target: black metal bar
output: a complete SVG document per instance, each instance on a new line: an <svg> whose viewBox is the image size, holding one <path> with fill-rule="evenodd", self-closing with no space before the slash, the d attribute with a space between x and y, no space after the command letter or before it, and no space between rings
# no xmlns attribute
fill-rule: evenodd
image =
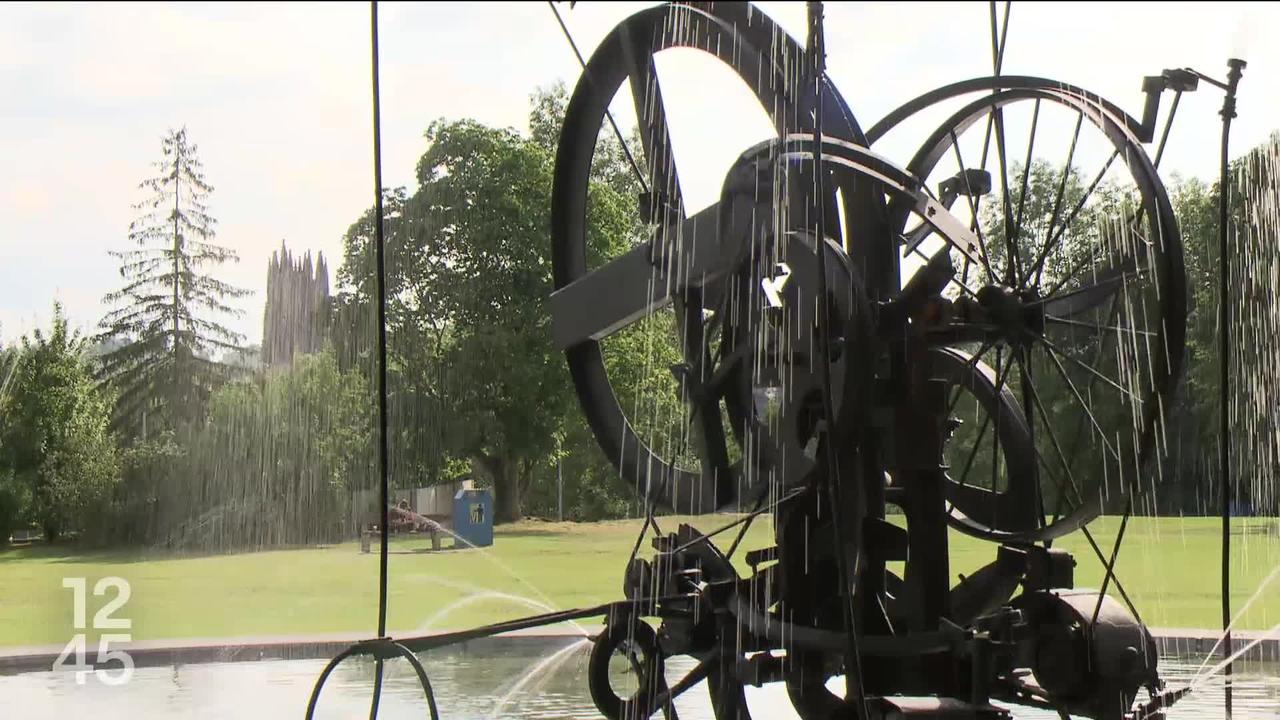
<svg viewBox="0 0 1280 720"><path fill-rule="evenodd" d="M720 208L718 204L710 206L684 221L674 237L682 237L684 241L677 244L684 254L680 258L662 256L664 243L651 241L638 246L551 294L552 335L557 349L564 349L587 340L598 340L664 307L671 302L673 292L691 286L697 286L728 271L731 266L720 254L714 241Z"/></svg>
<svg viewBox="0 0 1280 720"><path fill-rule="evenodd" d="M1068 485L1064 486L1061 480L1051 471L1051 467L1038 448L1032 446L1036 456L1061 492L1053 520L1056 524L1060 516L1059 512L1063 503L1063 499L1068 497L1067 490L1071 490L1075 497L1074 502L1083 504L1084 499L1071 471L1060 443L1053 431L1047 412L1036 393L1031 396L1048 432L1052 444L1063 468ZM1113 578L1117 589L1126 605L1137 621L1141 624L1141 616L1118 576ZM1087 526L1079 528L1101 563L1106 564L1104 553Z"/></svg>
<svg viewBox="0 0 1280 720"><path fill-rule="evenodd" d="M965 195L971 214L975 219L978 215L978 208L974 201L975 194L971 185L963 160L958 140L954 128L949 133L953 151L955 155L959 174L965 183ZM976 228L976 234L979 248L988 280L994 283L995 279L986 249L980 223Z"/></svg>
<svg viewBox="0 0 1280 720"><path fill-rule="evenodd" d="M379 425L378 446L380 506L379 598L378 605L377 636L385 636L388 596L389 489L388 484L388 423L386 370L387 364L384 211L382 193L380 126L380 89L377 0L372 0L370 4L371 20L371 52L375 213L375 249L378 335L378 401ZM375 674L369 714L370 720L377 720L383 679L383 664L380 658L375 664Z"/></svg>
<svg viewBox="0 0 1280 720"><path fill-rule="evenodd" d="M1161 135L1153 161L1153 167L1158 169L1162 158L1177 110L1179 106L1182 95L1182 91L1177 91L1175 95Z"/></svg>
<svg viewBox="0 0 1280 720"><path fill-rule="evenodd" d="M1106 572L1091 619L1091 625L1096 624L1108 587L1115 576L1115 567L1132 510L1132 496L1128 496L1126 503L1125 510L1122 516L1121 524L1114 542L1109 561L1104 562Z"/></svg>
<svg viewBox="0 0 1280 720"><path fill-rule="evenodd" d="M871 717L866 700L858 638L857 612L853 595L854 581L850 574L848 550L853 547L848 536L848 528L841 518L845 499L834 435L836 427L828 343L831 324L831 308L827 285L826 262L826 215L825 177L827 170L822 161L823 141L823 103L826 60L822 2L808 2L807 7L809 36L808 42L816 107L813 130L814 156L813 172L817 219L816 245L819 299L817 336L819 355L818 368L822 392L825 432L823 455L826 461L827 486L832 502L832 511L839 547L837 563L844 601L842 605L845 619L846 650L845 663L846 697L853 700L856 717L862 720ZM855 488L854 497L860 497L861 488Z"/></svg>
<svg viewBox="0 0 1280 720"><path fill-rule="evenodd" d="M1239 59L1230 59L1224 101L1220 113L1222 120L1219 197L1219 265L1220 295L1219 299L1220 349L1220 490L1222 547L1221 580L1222 621L1224 633L1222 653L1228 661L1222 671L1227 682L1224 691L1224 707L1227 720L1232 718L1232 664L1230 660L1232 646L1230 629L1231 615L1230 582L1230 451L1229 442L1230 420L1229 415L1230 383L1230 332L1231 314L1228 300L1230 252L1228 224L1230 187L1229 136L1231 121L1236 115L1236 90L1246 63Z"/></svg>
<svg viewBox="0 0 1280 720"><path fill-rule="evenodd" d="M388 595L387 591L389 523L388 514L388 425L386 372L387 361L384 215L382 188L380 125L380 88L377 1L371 1L371 49L373 124L373 152L375 195L375 249L378 337L378 389L379 437L378 451L381 507L380 512L379 601L377 631L378 637L385 636Z"/></svg>
<svg viewBox="0 0 1280 720"><path fill-rule="evenodd" d="M397 641L398 644L416 653L447 646L467 641L514 631L527 629L592 617L607 616L617 612L629 612L641 606L641 602L628 600L608 603L590 607L537 615L460 631L404 638ZM362 654L371 654L370 650Z"/></svg>

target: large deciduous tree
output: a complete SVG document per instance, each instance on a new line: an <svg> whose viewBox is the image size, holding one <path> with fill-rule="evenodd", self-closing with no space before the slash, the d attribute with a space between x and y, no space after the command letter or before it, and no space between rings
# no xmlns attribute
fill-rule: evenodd
<svg viewBox="0 0 1280 720"><path fill-rule="evenodd" d="M16 516L38 525L50 541L70 529L82 529L108 498L119 473L116 449L109 431L109 404L93 381L83 339L69 328L60 306L55 304L52 328L48 335L37 329L31 337L24 337L13 367L13 373L0 400L4 412L0 420L0 478L11 478L0 491L0 515Z"/></svg>
<svg viewBox="0 0 1280 720"><path fill-rule="evenodd" d="M136 438L201 417L211 392L230 374L228 366L214 359L215 354L237 350L243 338L223 324L223 318L240 314L229 302L249 293L216 278L212 273L219 265L239 260L233 250L213 243L215 222L206 203L213 189L206 179L195 147L184 129L170 132L162 141L162 159L156 163L158 174L139 185L151 195L135 208L143 213L130 225L129 240L137 247L111 254L121 261L120 274L126 284L103 299L114 308L100 321L101 339L113 339L123 343L101 356L101 374L119 394L113 418L126 437Z"/></svg>
<svg viewBox="0 0 1280 720"><path fill-rule="evenodd" d="M388 190L385 220L393 481L402 484L421 482L441 473L450 458L465 460L494 486L498 522L517 520L522 514L521 494L554 463L567 420L577 413L562 355L550 343L548 299L551 289L549 219L554 149L565 98L562 88L535 95L531 117L532 137L468 120L434 122L425 133L430 146L417 165L418 191ZM372 213L367 213L349 229L340 281L346 290L338 305L362 319L374 299ZM592 187L592 242L625 244L634 228L633 197L628 201L608 182Z"/></svg>

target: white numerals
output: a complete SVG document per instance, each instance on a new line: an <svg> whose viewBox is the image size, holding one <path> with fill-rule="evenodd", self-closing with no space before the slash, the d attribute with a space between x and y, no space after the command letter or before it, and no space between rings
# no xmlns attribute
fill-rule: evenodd
<svg viewBox="0 0 1280 720"><path fill-rule="evenodd" d="M112 644L132 641L130 632L101 632L107 630L132 630L132 619L115 616L124 608L131 596L131 587L127 581L118 577L103 577L93 585L93 596L106 599L93 616L92 628L86 628L87 610L87 582L85 577L69 577L62 580L62 587L72 591L72 625L75 633L54 662L52 670L74 671L76 684L83 685L88 675L92 674L105 685L121 685L128 682L134 670L134 659L124 650L111 648ZM87 635L86 630L99 632L95 665L87 664Z"/></svg>

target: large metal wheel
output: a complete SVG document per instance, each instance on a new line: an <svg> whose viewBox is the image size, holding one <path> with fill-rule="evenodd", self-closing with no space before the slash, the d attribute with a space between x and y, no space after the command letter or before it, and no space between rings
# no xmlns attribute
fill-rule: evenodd
<svg viewBox="0 0 1280 720"><path fill-rule="evenodd" d="M915 114L947 101L959 106L923 143L907 168L926 189L977 235L981 247L976 259L957 252L931 228L912 221L902 202L891 213L902 238L901 271L906 282L923 267L950 257L955 273L941 293L950 302L937 341L971 355L975 382L994 381L988 395L1013 394L1022 416L1017 426L993 419L994 403L978 401L958 423L948 452L950 520L961 531L996 541L1022 543L1048 540L1078 529L1104 511L1118 512L1138 492L1160 482L1165 419L1181 369L1185 334L1186 296L1180 235L1165 189L1133 129L1138 124L1111 105L1080 89L1045 79L1011 77L961 83L920 97L871 130L870 137L878 139ZM1015 453L1034 462L1007 463L1007 445L1031 441ZM957 381L952 406L956 407L963 383Z"/></svg>
<svg viewBox="0 0 1280 720"><path fill-rule="evenodd" d="M649 281L636 290L648 298L644 306L610 314L610 299L594 296L587 303L553 295L553 314L594 314L580 324L588 329L559 336L585 417L601 448L627 481L656 503L685 514L744 508L767 489L771 473L741 461L758 449L749 438L756 399L743 391L750 362L726 342L726 310L741 301L730 277L692 287L664 287L683 270L675 266L688 246L713 247L718 240L716 206L688 218L674 161L663 97L655 56L670 50L697 51L726 65L755 95L779 134L811 128L814 91L799 78L803 49L768 18L746 4L694 3L665 5L644 10L623 21L594 52L569 102L556 161L552 213L554 284L558 291L595 274L599 279L628 259L652 265ZM638 214L645 219L629 245L589 236L592 160L599 148L602 127L608 130L606 111L619 93L629 96L639 122L640 145L636 164L644 176ZM655 419L654 404L622 398L609 378L607 341L642 332L655 360L676 366L667 388L653 391L682 398L683 415ZM763 281L790 293L801 285L783 279L787 228L774 228L771 251L750 253L741 270L747 291L759 293ZM835 89L824 85L824 131L836 137L861 142L862 134ZM620 296L628 288L611 287Z"/></svg>

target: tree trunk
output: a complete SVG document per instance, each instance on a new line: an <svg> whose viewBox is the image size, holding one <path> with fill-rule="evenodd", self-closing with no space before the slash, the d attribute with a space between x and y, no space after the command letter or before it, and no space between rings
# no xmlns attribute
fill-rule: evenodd
<svg viewBox="0 0 1280 720"><path fill-rule="evenodd" d="M497 455L476 457L477 465L481 466L492 482L494 493L494 523L499 524L519 521L522 517L520 486L516 462L506 457Z"/></svg>

